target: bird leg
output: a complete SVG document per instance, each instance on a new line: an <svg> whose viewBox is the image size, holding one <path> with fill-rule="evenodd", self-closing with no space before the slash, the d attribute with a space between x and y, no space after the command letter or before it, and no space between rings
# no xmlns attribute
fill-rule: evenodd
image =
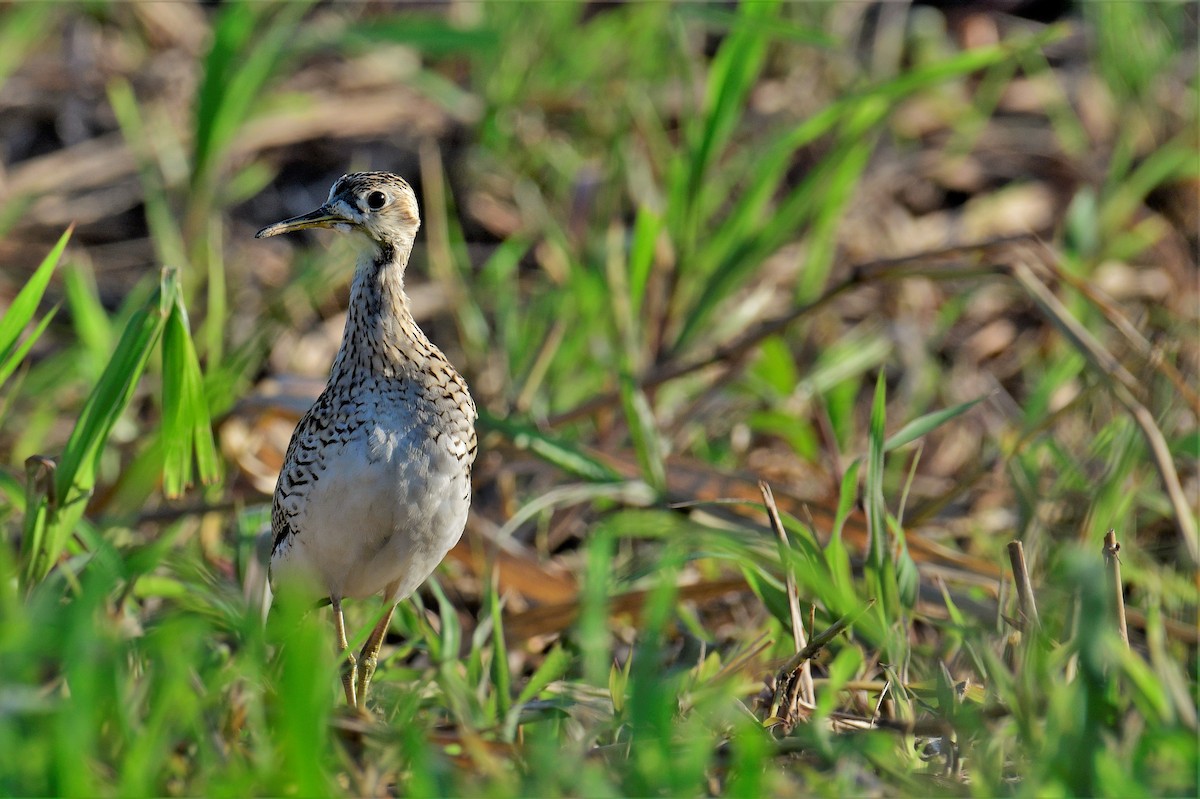
<svg viewBox="0 0 1200 799"><path fill-rule="evenodd" d="M357 665L354 653L349 651L348 643L345 631L345 625L340 598L331 597L335 630L335 634L339 657L344 657L341 669L341 679L348 705L352 707L357 707L356 695Z"/></svg>
<svg viewBox="0 0 1200 799"><path fill-rule="evenodd" d="M370 683L377 666L377 657L387 632L397 604L388 598L384 601L392 603L370 634L360 653L361 668L358 676L357 693L359 710L365 710L366 698Z"/></svg>

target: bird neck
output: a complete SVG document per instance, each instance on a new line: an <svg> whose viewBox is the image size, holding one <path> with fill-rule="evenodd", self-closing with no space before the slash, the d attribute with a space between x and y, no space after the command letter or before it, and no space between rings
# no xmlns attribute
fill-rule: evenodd
<svg viewBox="0 0 1200 799"><path fill-rule="evenodd" d="M386 377L399 377L424 366L429 359L440 355L417 325L412 315L409 299L404 289L404 275L412 245L411 241L386 244L375 243L360 255L351 289L346 324L341 345L332 370L333 376L361 378L367 374Z"/></svg>

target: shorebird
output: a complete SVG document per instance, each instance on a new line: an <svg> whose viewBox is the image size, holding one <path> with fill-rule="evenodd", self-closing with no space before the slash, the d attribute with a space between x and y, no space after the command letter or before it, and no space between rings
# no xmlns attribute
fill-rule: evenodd
<svg viewBox="0 0 1200 799"><path fill-rule="evenodd" d="M420 221L416 196L405 180L387 172L345 174L333 184L326 202L314 211L262 228L256 239L309 228L329 228L354 233L362 246L354 275L343 338L326 387L294 429L272 501L271 583L319 600L328 597L332 607L337 649L342 660L341 679L348 704L362 710L395 606L424 582L463 533L470 500L470 472L476 453L475 406L463 378L414 321L403 279ZM386 611L365 642L358 659L349 650L342 607L344 598L364 598L383 593Z"/></svg>

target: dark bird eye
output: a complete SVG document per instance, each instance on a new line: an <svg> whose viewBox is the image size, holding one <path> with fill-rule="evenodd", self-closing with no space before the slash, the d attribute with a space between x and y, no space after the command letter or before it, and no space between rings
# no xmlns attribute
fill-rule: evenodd
<svg viewBox="0 0 1200 799"><path fill-rule="evenodd" d="M367 205L373 210L377 210L381 208L386 204L387 198L383 192L379 191L372 191L367 197Z"/></svg>

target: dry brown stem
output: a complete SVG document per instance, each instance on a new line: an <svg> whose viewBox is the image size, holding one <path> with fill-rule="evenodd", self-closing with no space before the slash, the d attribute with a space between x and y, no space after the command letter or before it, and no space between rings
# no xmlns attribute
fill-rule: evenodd
<svg viewBox="0 0 1200 799"><path fill-rule="evenodd" d="M791 546L770 486L764 481L759 481L758 485L773 529L778 537L781 563L785 571L786 586L792 630L796 651L801 651L809 644L804 629L795 576L791 562ZM786 682L794 687L789 691L786 714L793 718L798 715L800 704L815 705L815 693L812 679L810 662L806 659L800 664L797 673L788 675Z"/></svg>
<svg viewBox="0 0 1200 799"><path fill-rule="evenodd" d="M1023 631L1036 630L1040 625L1039 616L1023 550L1023 544L1019 541L1013 541L1008 544L1008 550L1013 571L1014 581L1017 592L1021 618L1020 619Z"/></svg>

